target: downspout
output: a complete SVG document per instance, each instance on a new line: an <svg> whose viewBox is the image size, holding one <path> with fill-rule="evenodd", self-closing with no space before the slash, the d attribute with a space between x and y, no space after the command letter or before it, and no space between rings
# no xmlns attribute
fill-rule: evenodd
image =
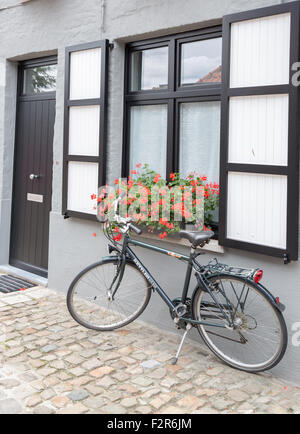
<svg viewBox="0 0 300 434"><path fill-rule="evenodd" d="M100 0L101 19L100 26L101 39L103 39L103 34L105 30L105 26L104 28L105 22L105 16L104 18L105 12L105 0Z"/></svg>

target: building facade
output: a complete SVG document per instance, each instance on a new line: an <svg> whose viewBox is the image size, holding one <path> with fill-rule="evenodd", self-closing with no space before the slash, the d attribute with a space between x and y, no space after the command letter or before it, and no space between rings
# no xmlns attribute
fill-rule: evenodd
<svg viewBox="0 0 300 434"><path fill-rule="evenodd" d="M105 0L3 0L0 7L0 266L10 265L48 278L49 287L66 292L72 279L83 268L108 253L100 224L96 221L90 197L98 185L109 184L121 176L127 176L136 163L147 162L157 171L166 175L175 169L185 173L197 169L214 181L220 181L221 195L218 223L218 240L214 240L203 261L216 257L222 262L247 267L261 267L264 271L264 285L286 305L285 316L289 332L289 346L285 358L273 371L274 375L300 383L300 339L297 334L300 328L300 267L298 259L299 193L299 133L298 128L299 100L297 83L292 84L298 69L290 68L299 60L299 2L283 2L279 0L189 0L185 1ZM151 252L139 251L142 258L173 299L178 296L184 280L184 266L167 258L162 260ZM154 294L143 320L174 329L167 309ZM184 252L188 247L183 243L168 241L164 244Z"/></svg>

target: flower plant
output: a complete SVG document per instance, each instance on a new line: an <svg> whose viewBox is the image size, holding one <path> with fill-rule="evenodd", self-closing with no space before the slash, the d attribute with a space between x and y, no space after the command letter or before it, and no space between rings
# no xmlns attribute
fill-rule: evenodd
<svg viewBox="0 0 300 434"><path fill-rule="evenodd" d="M121 206L124 216L130 216L136 224L146 227L149 232L156 232L161 240L169 234L173 234L179 231L185 223L191 224L200 230L209 230L213 215L213 211L218 208L219 196L219 184L207 181L207 177L194 172L184 178L178 173L171 173L166 181L161 175L150 169L146 163L143 167L140 162L131 173L127 180L115 179L115 192L108 192L107 187L101 190L98 199L98 210L100 217L111 210L113 215L112 205L115 198L121 196ZM122 236L117 225L112 222L115 234L113 239L120 241Z"/></svg>

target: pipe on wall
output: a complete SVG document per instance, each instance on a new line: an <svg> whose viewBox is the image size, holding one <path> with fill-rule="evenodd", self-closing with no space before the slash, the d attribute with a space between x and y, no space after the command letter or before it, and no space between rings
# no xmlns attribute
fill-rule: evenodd
<svg viewBox="0 0 300 434"><path fill-rule="evenodd" d="M105 0L100 0L101 17L100 29L101 35L101 39L102 39L105 28L105 16L104 18L105 12Z"/></svg>

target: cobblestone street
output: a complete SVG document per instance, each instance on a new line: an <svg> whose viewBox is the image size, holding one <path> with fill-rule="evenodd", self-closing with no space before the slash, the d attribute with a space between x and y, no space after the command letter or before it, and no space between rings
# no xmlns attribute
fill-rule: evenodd
<svg viewBox="0 0 300 434"><path fill-rule="evenodd" d="M300 389L280 382L268 374L252 375L234 370L222 364L204 348L190 341L185 342L184 353L175 367L170 364L179 343L179 336L158 330L139 321L115 332L99 333L84 329L73 321L67 312L65 298L62 294L43 288L33 288L16 294L0 295L0 355L1 359L0 376L0 413L56 413L60 414L87 413L162 413L300 413Z"/></svg>

